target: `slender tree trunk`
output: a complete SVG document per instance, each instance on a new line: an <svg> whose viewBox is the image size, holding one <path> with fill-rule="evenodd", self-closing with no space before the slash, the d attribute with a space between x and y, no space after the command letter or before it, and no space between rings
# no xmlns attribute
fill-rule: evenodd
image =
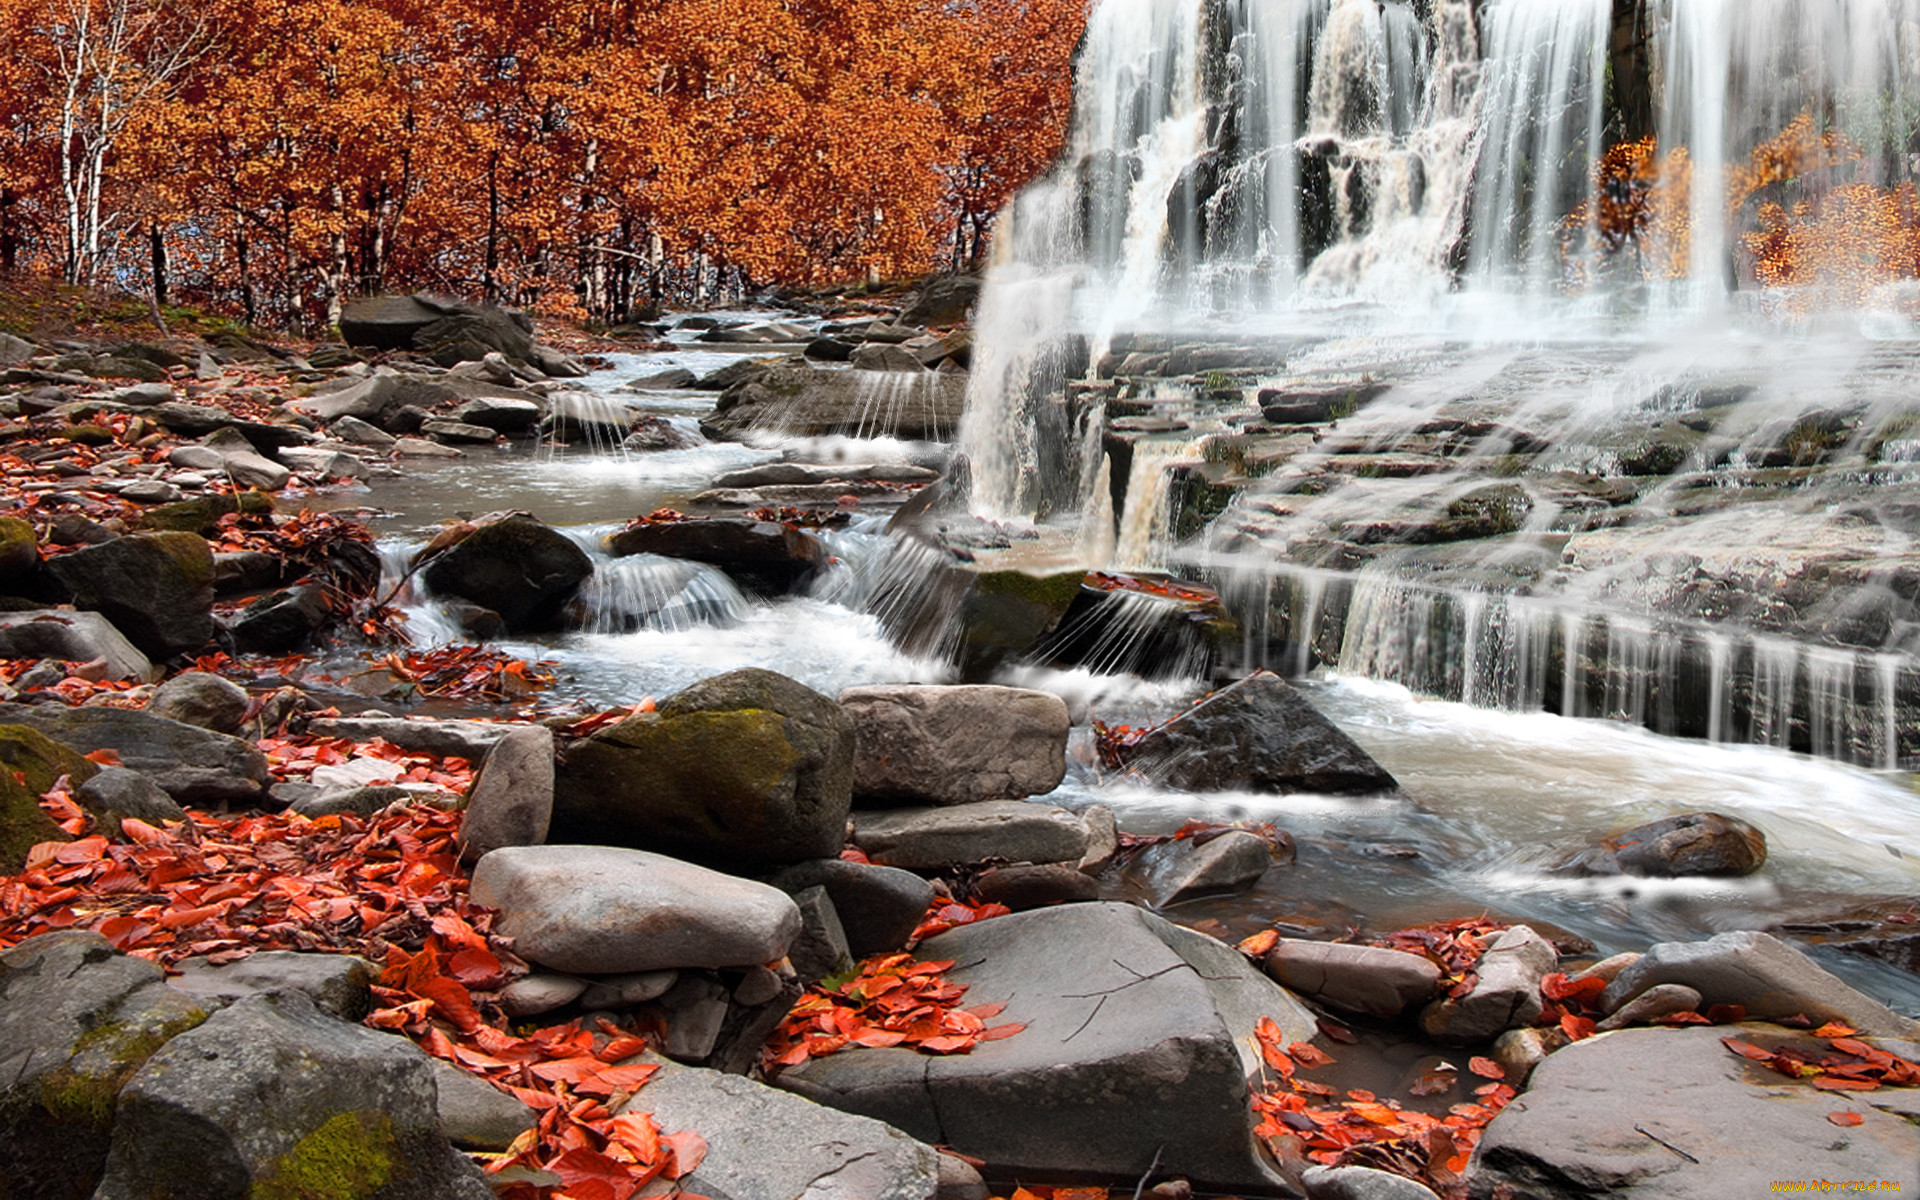
<svg viewBox="0 0 1920 1200"><path fill-rule="evenodd" d="M241 303L245 322L250 328L257 324L258 316L257 296L250 269L250 246L245 230L243 216L236 211L236 257L241 289Z"/></svg>
<svg viewBox="0 0 1920 1200"><path fill-rule="evenodd" d="M347 287L348 263L344 196L340 186L336 183L331 190L330 198L335 221L329 236L329 262L326 283L326 311L325 326L338 326L344 305L344 293Z"/></svg>
<svg viewBox="0 0 1920 1200"><path fill-rule="evenodd" d="M484 299L491 304L498 304L500 297L498 280L500 199L498 183L499 154L496 150L490 155L487 178L488 192L488 219L484 263Z"/></svg>

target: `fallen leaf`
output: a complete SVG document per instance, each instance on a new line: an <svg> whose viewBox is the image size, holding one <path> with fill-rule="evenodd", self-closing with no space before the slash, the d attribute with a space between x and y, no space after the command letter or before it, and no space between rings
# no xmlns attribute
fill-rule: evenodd
<svg viewBox="0 0 1920 1200"><path fill-rule="evenodd" d="M1857 1127L1864 1123L1864 1116L1855 1112L1838 1111L1828 1113L1826 1119L1834 1125L1844 1127Z"/></svg>

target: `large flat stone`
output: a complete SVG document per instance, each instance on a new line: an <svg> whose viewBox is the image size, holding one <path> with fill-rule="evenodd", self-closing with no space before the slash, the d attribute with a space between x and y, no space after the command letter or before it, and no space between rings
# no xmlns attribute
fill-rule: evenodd
<svg viewBox="0 0 1920 1200"><path fill-rule="evenodd" d="M149 660L101 613L66 610L32 610L0 614L0 658L44 658L80 662L105 659L106 679L144 681L153 668Z"/></svg>
<svg viewBox="0 0 1920 1200"><path fill-rule="evenodd" d="M1065 702L1052 694L1025 689L985 685L952 687L902 685L857 687L844 691L838 699L855 725L854 793L856 801L939 805L1022 798L1054 791L1064 777L1066 743L1071 721Z"/></svg>
<svg viewBox="0 0 1920 1200"><path fill-rule="evenodd" d="M804 1197L808 1200L933 1200L939 1172L937 1151L896 1129L872 1119L838 1111L735 1075L661 1062L661 1069L628 1105L628 1110L650 1112L666 1133L693 1130L706 1140L708 1151L700 1167L680 1183L686 1190L720 1200L770 1200L775 1197Z"/></svg>
<svg viewBox="0 0 1920 1200"><path fill-rule="evenodd" d="M950 979L967 987L966 1004L1004 1003L1001 1021L1026 1024L1018 1035L979 1044L966 1055L931 1057L901 1048L848 1050L787 1070L777 1084L825 1104L885 1121L911 1135L988 1160L993 1175L1134 1182L1157 1156L1163 1173L1223 1188L1279 1187L1252 1143L1247 1083L1262 1072L1252 1033L1261 1016L1272 1016L1290 1042L1315 1036L1312 1014L1229 947L1126 904L1082 904L996 918L929 939L918 952L922 958L956 960Z"/></svg>
<svg viewBox="0 0 1920 1200"><path fill-rule="evenodd" d="M141 712L109 708L0 704L0 724L23 724L83 753L104 749L115 750L124 766L144 773L182 804L243 800L258 796L270 778L265 757L255 746L240 739Z"/></svg>
<svg viewBox="0 0 1920 1200"><path fill-rule="evenodd" d="M1270 950L1264 965L1269 975L1288 988L1334 1007L1382 1018L1393 1018L1409 1007L1423 1005L1436 996L1442 973L1434 961L1390 948L1283 938Z"/></svg>
<svg viewBox="0 0 1920 1200"><path fill-rule="evenodd" d="M1396 790L1396 780L1287 682L1272 673L1261 671L1213 695L1145 736L1128 753L1130 762L1166 785L1194 791L1239 790L1274 792L1370 793Z"/></svg>
<svg viewBox="0 0 1920 1200"><path fill-rule="evenodd" d="M719 968L757 965L780 959L801 929L801 915L791 899L777 889L644 851L594 846L548 845L497 849L481 859L473 874L472 895L476 902L502 910L497 932L514 939L517 954L558 971L607 974L675 968Z"/></svg>
<svg viewBox="0 0 1920 1200"><path fill-rule="evenodd" d="M1821 1043L1766 1026L1630 1030L1588 1038L1552 1054L1535 1069L1528 1088L1487 1127L1470 1168L1471 1194L1479 1200L1503 1194L1517 1200L1598 1196L1616 1200L1713 1200L1768 1193L1774 1181L1877 1180L1898 1183L1905 1192L1920 1186L1920 1130L1904 1118L1900 1091L1844 1094L1822 1091L1729 1052L1720 1041L1728 1033L1769 1048L1783 1042L1807 1046ZM1838 1128L1825 1118L1833 1111L1858 1112L1865 1120L1858 1127Z"/></svg>
<svg viewBox="0 0 1920 1200"><path fill-rule="evenodd" d="M1090 840L1085 824L1071 812L1051 805L1021 801L989 801L942 807L899 809L855 814L854 843L876 864L914 869L935 869L958 863L973 863L995 858L1038 863L1077 862L1085 855Z"/></svg>

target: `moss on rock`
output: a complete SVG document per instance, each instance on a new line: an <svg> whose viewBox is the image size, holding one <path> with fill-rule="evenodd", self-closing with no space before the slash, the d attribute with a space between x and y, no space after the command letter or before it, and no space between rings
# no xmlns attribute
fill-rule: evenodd
<svg viewBox="0 0 1920 1200"><path fill-rule="evenodd" d="M391 1119L382 1112L357 1111L336 1114L298 1142L252 1184L248 1200L356 1200L376 1194L395 1174L399 1148Z"/></svg>
<svg viewBox="0 0 1920 1200"><path fill-rule="evenodd" d="M232 495L209 496L156 506L141 513L136 520L137 527L147 530L211 534L217 530L219 518L230 513L260 515L273 513L274 505L271 496L261 491L250 491Z"/></svg>

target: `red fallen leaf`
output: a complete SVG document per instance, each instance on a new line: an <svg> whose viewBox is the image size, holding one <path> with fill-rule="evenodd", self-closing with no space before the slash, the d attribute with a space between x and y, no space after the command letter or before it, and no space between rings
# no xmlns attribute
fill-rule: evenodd
<svg viewBox="0 0 1920 1200"><path fill-rule="evenodd" d="M124 765L117 751L110 748L99 748L87 753L84 757L89 760L101 766L117 767Z"/></svg>
<svg viewBox="0 0 1920 1200"><path fill-rule="evenodd" d="M1711 1024L1739 1024L1747 1019L1747 1011L1745 1006L1738 1004L1717 1004L1709 1007L1704 1014Z"/></svg>
<svg viewBox="0 0 1920 1200"><path fill-rule="evenodd" d="M1495 1061L1485 1057L1476 1056L1470 1059L1469 1070L1474 1074L1491 1080L1502 1081L1506 1079L1506 1069Z"/></svg>
<svg viewBox="0 0 1920 1200"><path fill-rule="evenodd" d="M1573 1000L1584 1007L1590 1007L1607 986L1607 981L1596 976L1574 981L1565 973L1556 972L1543 977L1541 984L1541 993L1549 999L1557 1001Z"/></svg>
<svg viewBox="0 0 1920 1200"><path fill-rule="evenodd" d="M1812 1085L1818 1089L1834 1091L1867 1091L1876 1090L1881 1086L1878 1080L1846 1078L1823 1073L1812 1080Z"/></svg>
<svg viewBox="0 0 1920 1200"><path fill-rule="evenodd" d="M672 1164L667 1170L668 1177L676 1180L690 1174L700 1166L707 1154L708 1146L704 1138L695 1131L683 1130L662 1136L661 1141L671 1152Z"/></svg>
<svg viewBox="0 0 1920 1200"><path fill-rule="evenodd" d="M625 1165L593 1149L580 1147L568 1151L547 1164L547 1169L560 1176L569 1192L583 1185L597 1182L613 1190L613 1194L626 1195L632 1191L632 1176Z"/></svg>
<svg viewBox="0 0 1920 1200"><path fill-rule="evenodd" d="M1560 1018L1559 1026L1572 1041L1582 1040L1593 1035L1596 1029L1596 1023L1592 1019L1569 1013Z"/></svg>
<svg viewBox="0 0 1920 1200"><path fill-rule="evenodd" d="M1773 1023L1784 1027L1805 1030L1811 1030L1814 1026L1812 1020L1803 1013L1797 1013L1788 1016L1772 1018Z"/></svg>
<svg viewBox="0 0 1920 1200"><path fill-rule="evenodd" d="M1413 1096L1426 1096L1442 1094L1452 1089L1457 1078L1450 1072L1432 1072L1423 1075L1408 1089Z"/></svg>
<svg viewBox="0 0 1920 1200"><path fill-rule="evenodd" d="M1373 1092L1362 1089L1353 1089L1346 1092L1347 1097L1352 1100L1363 1103L1375 1102L1378 1098Z"/></svg>
<svg viewBox="0 0 1920 1200"><path fill-rule="evenodd" d="M614 1036L596 1055L602 1062L613 1063L646 1051L647 1047L645 1039L628 1035Z"/></svg>
<svg viewBox="0 0 1920 1200"><path fill-rule="evenodd" d="M972 1049L979 1041L978 1037L969 1035L934 1036L918 1042L920 1049L938 1054L944 1054L962 1052Z"/></svg>
<svg viewBox="0 0 1920 1200"><path fill-rule="evenodd" d="M980 1041L996 1041L1011 1037L1027 1029L1026 1023L1003 1023L986 1029L978 1035Z"/></svg>
<svg viewBox="0 0 1920 1200"><path fill-rule="evenodd" d="M1710 1025L1708 1018L1694 1011L1682 1011L1664 1015L1654 1019L1653 1024L1667 1026L1692 1025Z"/></svg>
<svg viewBox="0 0 1920 1200"><path fill-rule="evenodd" d="M1775 1057L1774 1053L1747 1042L1730 1037L1722 1037L1721 1042L1731 1051L1750 1060L1771 1064Z"/></svg>
<svg viewBox="0 0 1920 1200"><path fill-rule="evenodd" d="M616 1092L635 1092L659 1070L658 1066L650 1064L633 1064L625 1066L609 1065L600 1067L593 1075L583 1077L576 1085L576 1090L590 1096L609 1096Z"/></svg>
<svg viewBox="0 0 1920 1200"><path fill-rule="evenodd" d="M1813 1031L1814 1036L1827 1039L1842 1038L1850 1038L1860 1031L1840 1021L1830 1021Z"/></svg>
<svg viewBox="0 0 1920 1200"><path fill-rule="evenodd" d="M1856 1127L1864 1124L1864 1116L1855 1112L1838 1111L1827 1113L1826 1118L1832 1124L1842 1127Z"/></svg>
<svg viewBox="0 0 1920 1200"><path fill-rule="evenodd" d="M1319 1018L1316 1022L1317 1027L1323 1035L1336 1042L1347 1045L1353 1045L1358 1043L1358 1037L1349 1029L1327 1018Z"/></svg>
<svg viewBox="0 0 1920 1200"><path fill-rule="evenodd" d="M1302 1079L1295 1079L1291 1081L1292 1088L1297 1092L1322 1096L1332 1096L1336 1094L1336 1089L1316 1082Z"/></svg>
<svg viewBox="0 0 1920 1200"><path fill-rule="evenodd" d="M128 946L137 944L152 930L151 926L132 917L122 915L110 917L95 926L95 931L105 938L117 949L126 950Z"/></svg>
<svg viewBox="0 0 1920 1200"><path fill-rule="evenodd" d="M1262 959L1274 948L1280 936L1278 930L1268 929L1255 934L1239 942L1236 948L1251 959Z"/></svg>
<svg viewBox="0 0 1920 1200"><path fill-rule="evenodd" d="M1287 1047L1288 1054L1301 1066L1312 1069L1333 1064L1337 1060L1309 1043L1296 1041Z"/></svg>
<svg viewBox="0 0 1920 1200"><path fill-rule="evenodd" d="M488 986L500 980L503 974L502 964L496 955L487 949L468 947L456 951L449 959L446 965L447 974L468 987L481 987Z"/></svg>
<svg viewBox="0 0 1920 1200"><path fill-rule="evenodd" d="M537 1063L529 1067L532 1074L546 1081L576 1084L583 1080L596 1077L607 1066L594 1057L583 1055L563 1058Z"/></svg>

